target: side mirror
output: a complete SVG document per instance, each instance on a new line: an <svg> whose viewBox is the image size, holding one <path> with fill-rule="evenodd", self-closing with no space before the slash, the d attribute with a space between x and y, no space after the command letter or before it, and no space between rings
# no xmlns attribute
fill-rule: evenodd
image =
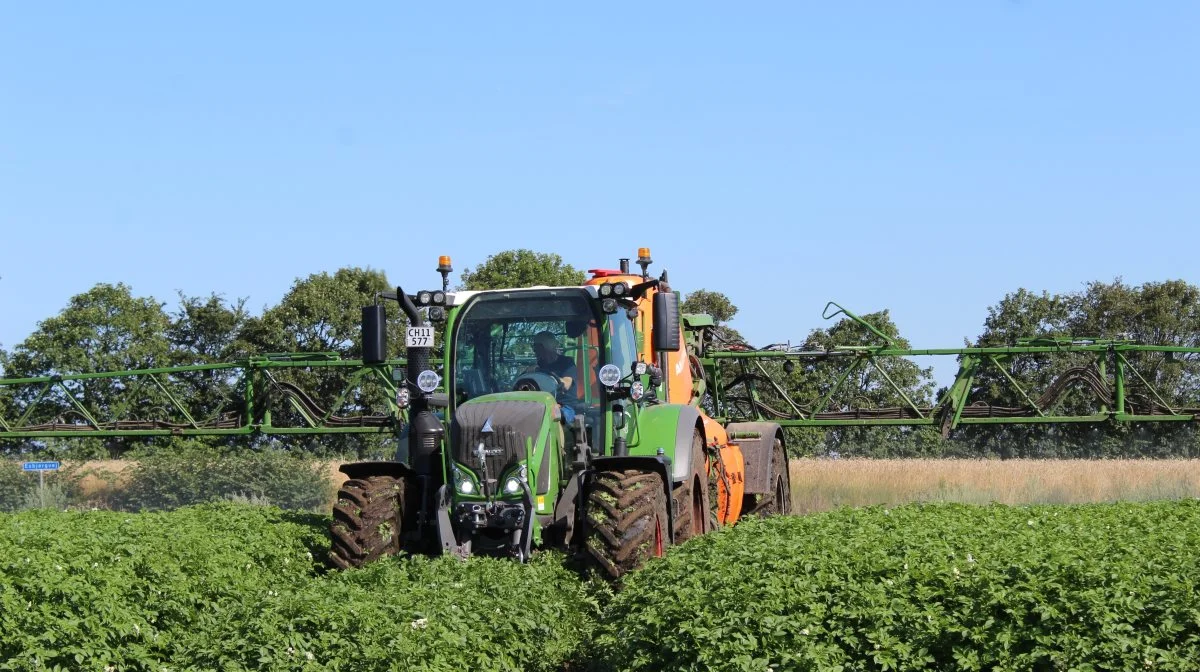
<svg viewBox="0 0 1200 672"><path fill-rule="evenodd" d="M386 361L387 342L386 317L383 305L363 306L362 311L361 333L362 337L362 359L365 364L378 364Z"/></svg>
<svg viewBox="0 0 1200 672"><path fill-rule="evenodd" d="M680 340L681 318L678 295L670 291L656 293L653 298L652 346L656 352L680 350Z"/></svg>

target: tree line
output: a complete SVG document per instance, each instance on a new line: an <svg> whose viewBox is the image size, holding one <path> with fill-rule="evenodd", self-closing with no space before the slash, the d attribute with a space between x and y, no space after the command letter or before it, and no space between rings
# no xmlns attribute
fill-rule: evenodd
<svg viewBox="0 0 1200 672"><path fill-rule="evenodd" d="M383 271L366 268L344 268L298 278L278 303L252 315L243 299L180 294L171 306L150 297L135 296L126 284L99 284L73 297L59 313L42 321L31 335L8 350L0 346L0 369L5 377L26 377L227 362L273 352L327 352L351 359L360 357L360 308L373 302L377 293L394 288ZM873 427L791 431L793 453L823 456L916 457L1142 457L1193 456L1200 453L1200 440L1192 423L1094 424L962 426L948 439L935 428ZM1016 289L988 308L982 332L966 346L1012 345L1020 338L1072 335L1194 347L1200 346L1200 289L1178 279L1130 286L1120 280L1088 283L1081 291L1061 294ZM931 370L903 359L888 359L855 373L830 401L830 408L900 406L907 401L930 407L945 391L936 389ZM586 275L556 255L521 249L501 252L462 272L457 289L581 284ZM974 379L974 394L1001 405L1020 406L1025 403L1009 378L1025 390L1042 390L1070 368L1084 364L1079 357L1029 355L1008 360L1005 371L984 368ZM1200 396L1200 363L1193 357L1155 354L1137 361L1138 374L1162 392L1167 403L1185 406ZM710 334L710 347L735 347L745 341L733 325L739 308L717 288L685 292L684 311L712 314L716 325ZM812 361L785 372L777 363L766 367L793 400L821 398L837 375L837 362ZM0 450L9 453L34 449L81 457L117 456L128 450L171 442L81 439L48 442L4 442ZM324 455L383 456L387 451L387 439L365 435L295 438L288 447ZM845 318L827 328L811 330L802 347L807 350L880 343L878 336L857 322ZM198 414L216 413L238 393L231 380L215 372L191 387L188 403ZM134 403L137 392L114 380L87 386L82 403L102 414L115 414ZM0 417L15 418L34 401L30 388L0 387ZM886 310L861 317L904 349L908 344ZM1081 412L1089 403L1084 393L1068 390L1058 402L1060 412ZM315 376L307 381L319 399L337 395L336 384ZM391 320L389 342L402 343L402 321ZM209 440L213 445L244 446L245 437ZM55 414L51 403L42 413Z"/></svg>

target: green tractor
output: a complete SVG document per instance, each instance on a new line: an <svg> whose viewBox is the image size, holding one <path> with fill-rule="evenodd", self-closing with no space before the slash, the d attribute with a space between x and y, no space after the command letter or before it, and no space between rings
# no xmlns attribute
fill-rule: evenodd
<svg viewBox="0 0 1200 672"><path fill-rule="evenodd" d="M406 294L402 289L380 295L398 302L407 320L406 365L396 401L404 411L395 460L351 463L340 468L349 478L341 488L333 512L331 562L348 569L394 553L488 555L527 560L536 547L558 548L571 552L614 580L674 544L713 528L716 516L709 485L709 454L716 444L705 440L705 419L696 403L670 403L671 398L691 399L691 390L670 390L676 379L667 369L678 357L687 362L677 297L664 280L630 273L625 259L619 271L601 271L585 286L449 292L445 289L448 259L442 259L443 289ZM364 363L387 360L385 308L377 304L363 309Z"/></svg>

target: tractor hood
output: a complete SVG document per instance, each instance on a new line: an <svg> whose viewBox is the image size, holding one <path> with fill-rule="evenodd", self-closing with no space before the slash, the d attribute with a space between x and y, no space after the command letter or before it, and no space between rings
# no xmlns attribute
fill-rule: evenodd
<svg viewBox="0 0 1200 672"><path fill-rule="evenodd" d="M483 443L487 474L494 479L526 457L527 439L534 464L527 465L535 469L545 448L546 439L555 409L555 401L551 395L543 392L507 392L482 396L463 403L455 412L451 430L452 456L455 461L475 472L477 477L483 477L484 470L479 458L478 446Z"/></svg>

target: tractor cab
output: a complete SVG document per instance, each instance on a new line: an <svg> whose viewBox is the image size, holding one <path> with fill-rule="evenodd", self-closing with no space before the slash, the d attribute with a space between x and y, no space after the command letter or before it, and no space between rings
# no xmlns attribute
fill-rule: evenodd
<svg viewBox="0 0 1200 672"><path fill-rule="evenodd" d="M624 417L618 409L615 425L613 412L621 396L611 393L619 379L632 375L637 354L634 326L625 310L611 311L595 287L541 287L524 289L459 292L450 296L446 341L445 377L450 401L447 443L449 498L446 513L455 538L445 542L453 550L527 555L546 527L563 522L564 511L554 511L562 487L594 457L606 455L624 434Z"/></svg>
<svg viewBox="0 0 1200 672"><path fill-rule="evenodd" d="M449 333L448 362L449 392L456 406L485 396L508 392L545 392L554 397L560 416L569 429L577 415L583 417L589 446L605 446L605 390L598 377L603 364L614 364L623 372L631 371L636 355L633 325L623 310L610 315L603 314L593 288L572 287L464 293L455 296L455 303L462 302Z"/></svg>

